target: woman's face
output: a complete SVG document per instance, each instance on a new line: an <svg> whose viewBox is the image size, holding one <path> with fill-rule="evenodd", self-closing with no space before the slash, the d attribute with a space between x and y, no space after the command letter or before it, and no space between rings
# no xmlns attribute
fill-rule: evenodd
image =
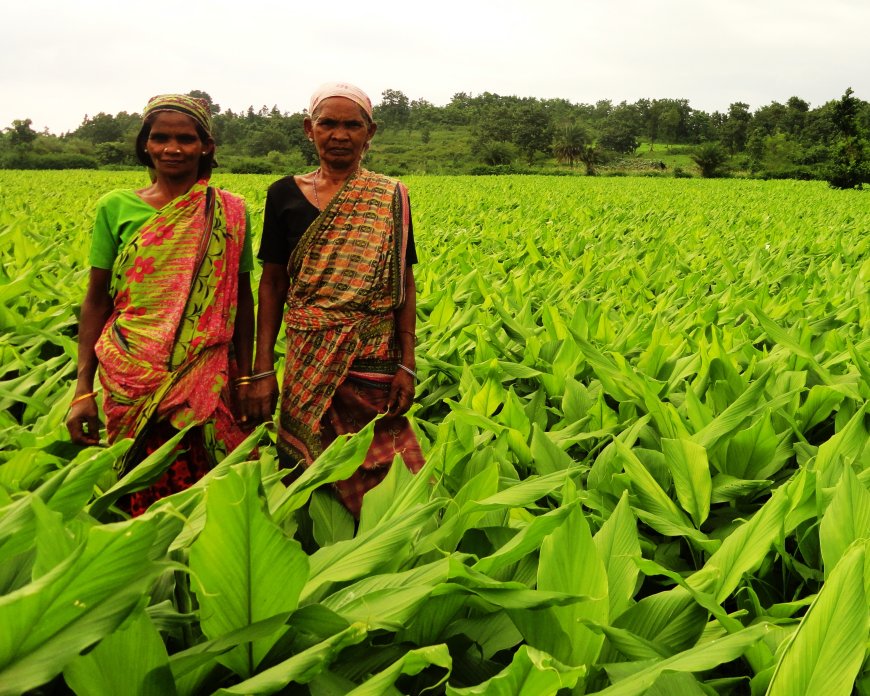
<svg viewBox="0 0 870 696"><path fill-rule="evenodd" d="M376 131L376 124L367 121L358 104L344 97L331 97L322 101L316 111L316 117L306 119L304 123L306 134L313 140L321 162L335 169L353 169L358 166L368 142Z"/></svg>
<svg viewBox="0 0 870 696"><path fill-rule="evenodd" d="M146 142L146 150L152 161L157 174L174 180L196 178L199 170L200 159L213 151L214 145L213 141L203 142L196 128L195 121L187 115L172 111L162 111L157 113Z"/></svg>

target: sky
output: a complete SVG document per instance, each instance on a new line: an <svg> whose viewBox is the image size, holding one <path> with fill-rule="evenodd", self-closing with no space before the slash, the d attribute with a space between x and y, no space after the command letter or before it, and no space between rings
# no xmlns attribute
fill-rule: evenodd
<svg viewBox="0 0 870 696"><path fill-rule="evenodd" d="M312 90L326 81L351 81L366 90L376 105L384 89L399 89L410 98L444 105L458 92L566 99L576 103L635 101L640 98L686 98L695 109L726 111L732 102L747 102L752 109L797 95L815 107L840 96L850 86L861 99L870 100L870 2L863 0L432 0L428 2L371 0L322 0L299 3L292 0L211 0L131 2L124 0L21 0L4 4L0 26L0 130L16 119L32 118L34 129L59 134L76 128L88 114L139 112L152 94L204 90L225 110L243 111L264 106L292 113L305 109Z"/></svg>

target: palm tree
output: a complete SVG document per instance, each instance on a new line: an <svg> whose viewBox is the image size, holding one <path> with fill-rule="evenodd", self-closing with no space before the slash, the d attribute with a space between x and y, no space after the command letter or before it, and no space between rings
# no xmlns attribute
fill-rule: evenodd
<svg viewBox="0 0 870 696"><path fill-rule="evenodd" d="M553 145L553 151L558 161L568 164L573 168L576 161L580 161L585 165L587 175L595 175L594 165L599 161L599 152L588 130L580 124L574 123L564 125L557 133Z"/></svg>

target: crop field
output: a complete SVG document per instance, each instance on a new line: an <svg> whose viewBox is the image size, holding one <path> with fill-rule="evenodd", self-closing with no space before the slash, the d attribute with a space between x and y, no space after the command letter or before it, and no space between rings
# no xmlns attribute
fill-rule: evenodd
<svg viewBox="0 0 870 696"><path fill-rule="evenodd" d="M870 690L870 222L867 193L833 191L818 183L562 177L409 177L418 255L418 390L413 419L428 459L418 476L396 465L382 485L368 493L357 525L324 485L349 475L362 459L371 431L338 442L297 480L284 482L263 427L193 488L159 502L140 518L124 520L113 504L122 495L155 480L170 462L161 449L119 481L113 466L129 442L80 451L69 444L63 424L73 392L76 318L86 281L91 217L96 199L112 188L145 185L142 173L0 172L0 694L398 694L513 694L869 696ZM220 174L214 183L247 196L257 239L269 177Z"/></svg>

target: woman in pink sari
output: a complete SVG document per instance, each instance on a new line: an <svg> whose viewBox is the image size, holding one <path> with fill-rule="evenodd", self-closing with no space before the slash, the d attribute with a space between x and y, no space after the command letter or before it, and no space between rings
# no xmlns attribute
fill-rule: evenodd
<svg viewBox="0 0 870 696"><path fill-rule="evenodd" d="M235 394L230 391L237 375L250 376L253 338L253 301L249 277L253 260L244 200L209 185L215 149L208 103L188 96L171 94L151 98L143 113L144 121L137 140L137 158L150 169L153 184L140 190L115 190L99 200L90 257L91 271L79 327L78 381L67 424L73 443L97 445L100 427L94 382L98 367L109 441L135 438L123 465L129 469L180 430L192 424L178 448L178 457L160 481L149 489L132 494L128 509L137 515L158 498L188 487L242 441L248 386L242 378Z"/></svg>

